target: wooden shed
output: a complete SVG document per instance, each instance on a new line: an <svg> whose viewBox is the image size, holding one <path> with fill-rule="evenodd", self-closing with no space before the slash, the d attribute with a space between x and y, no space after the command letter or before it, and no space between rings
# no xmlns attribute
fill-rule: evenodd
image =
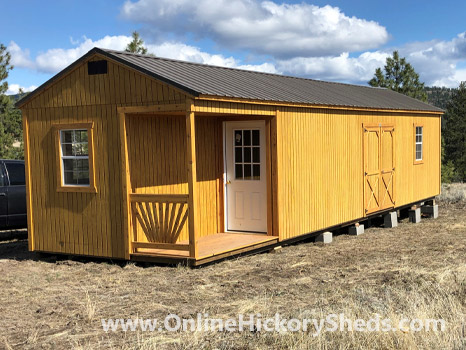
<svg viewBox="0 0 466 350"><path fill-rule="evenodd" d="M133 260L176 261L185 260L195 265L232 255L267 248L311 235L333 227L347 225L432 198L440 193L441 123L442 110L390 90L321 81L212 66L95 48L17 103L23 112L27 191L29 250Z"/></svg>

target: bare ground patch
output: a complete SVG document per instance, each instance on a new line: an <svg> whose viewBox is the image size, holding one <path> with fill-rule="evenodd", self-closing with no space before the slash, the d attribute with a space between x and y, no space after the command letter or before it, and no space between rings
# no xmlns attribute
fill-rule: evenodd
<svg viewBox="0 0 466 350"><path fill-rule="evenodd" d="M330 246L310 242L284 247L279 253L255 255L227 261L197 269L181 267L146 266L88 259L67 259L28 253L25 233L0 233L0 348L25 349L162 349L166 348L273 349L293 348L344 349L459 349L465 348L466 274L466 202L451 203L441 202L438 220L426 219L416 225L403 221L396 229L370 227L363 236L338 235ZM421 332L399 331L386 333L326 332L314 337L309 333L244 333L206 332L183 333L103 332L101 318L164 318L169 312L184 317L195 316L199 311L217 318L236 318L238 313L260 313L265 317L279 313L288 318L320 317L332 313L344 313L348 317L368 319L376 314L396 320L403 318L443 318L447 323L446 332Z"/></svg>

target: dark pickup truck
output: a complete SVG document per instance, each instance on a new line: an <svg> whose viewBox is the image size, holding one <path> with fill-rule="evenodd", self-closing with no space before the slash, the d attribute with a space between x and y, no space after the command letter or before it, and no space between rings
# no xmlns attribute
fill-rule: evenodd
<svg viewBox="0 0 466 350"><path fill-rule="evenodd" d="M24 161L16 160L0 160L0 229L17 228L22 228L27 227L26 192L25 189L25 172Z"/></svg>

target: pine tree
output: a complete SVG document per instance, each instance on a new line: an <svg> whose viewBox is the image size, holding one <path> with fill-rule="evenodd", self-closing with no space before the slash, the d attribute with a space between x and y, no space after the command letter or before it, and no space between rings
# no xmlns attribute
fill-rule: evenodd
<svg viewBox="0 0 466 350"><path fill-rule="evenodd" d="M14 68L10 63L11 57L6 48L3 44L0 44L0 158L15 158L19 159L23 158L22 139L22 127L21 112L15 108L12 100L5 94L8 89L8 84L6 80L10 70ZM14 141L19 141L21 145L19 148L13 146Z"/></svg>
<svg viewBox="0 0 466 350"><path fill-rule="evenodd" d="M133 40L128 44L125 50L127 52L142 54L147 54L148 49L144 46L144 42L140 37L139 33L135 30L132 34L132 36Z"/></svg>
<svg viewBox="0 0 466 350"><path fill-rule="evenodd" d="M452 163L458 176L460 181L466 182L466 81L462 81L458 89L453 95L448 105L444 118L445 127L443 131L444 141L445 139L445 161Z"/></svg>
<svg viewBox="0 0 466 350"><path fill-rule="evenodd" d="M398 51L393 51L393 57L387 57L384 69L378 68L376 70L373 78L367 83L374 87L383 87L403 94L420 100L426 102L427 100L427 95L424 89L424 83L420 83L419 76L415 71L411 64L407 62L406 58L400 58Z"/></svg>

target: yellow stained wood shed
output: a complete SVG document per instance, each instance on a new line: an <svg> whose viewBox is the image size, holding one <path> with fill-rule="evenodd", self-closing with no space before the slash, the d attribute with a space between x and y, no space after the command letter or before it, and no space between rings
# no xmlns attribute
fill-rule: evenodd
<svg viewBox="0 0 466 350"><path fill-rule="evenodd" d="M432 198L440 193L440 139L442 110L390 90L328 82L205 65L95 48L17 103L23 114L28 214L29 250L124 259L176 262L184 260L197 265L235 254L267 248L318 233L330 228L350 224Z"/></svg>

